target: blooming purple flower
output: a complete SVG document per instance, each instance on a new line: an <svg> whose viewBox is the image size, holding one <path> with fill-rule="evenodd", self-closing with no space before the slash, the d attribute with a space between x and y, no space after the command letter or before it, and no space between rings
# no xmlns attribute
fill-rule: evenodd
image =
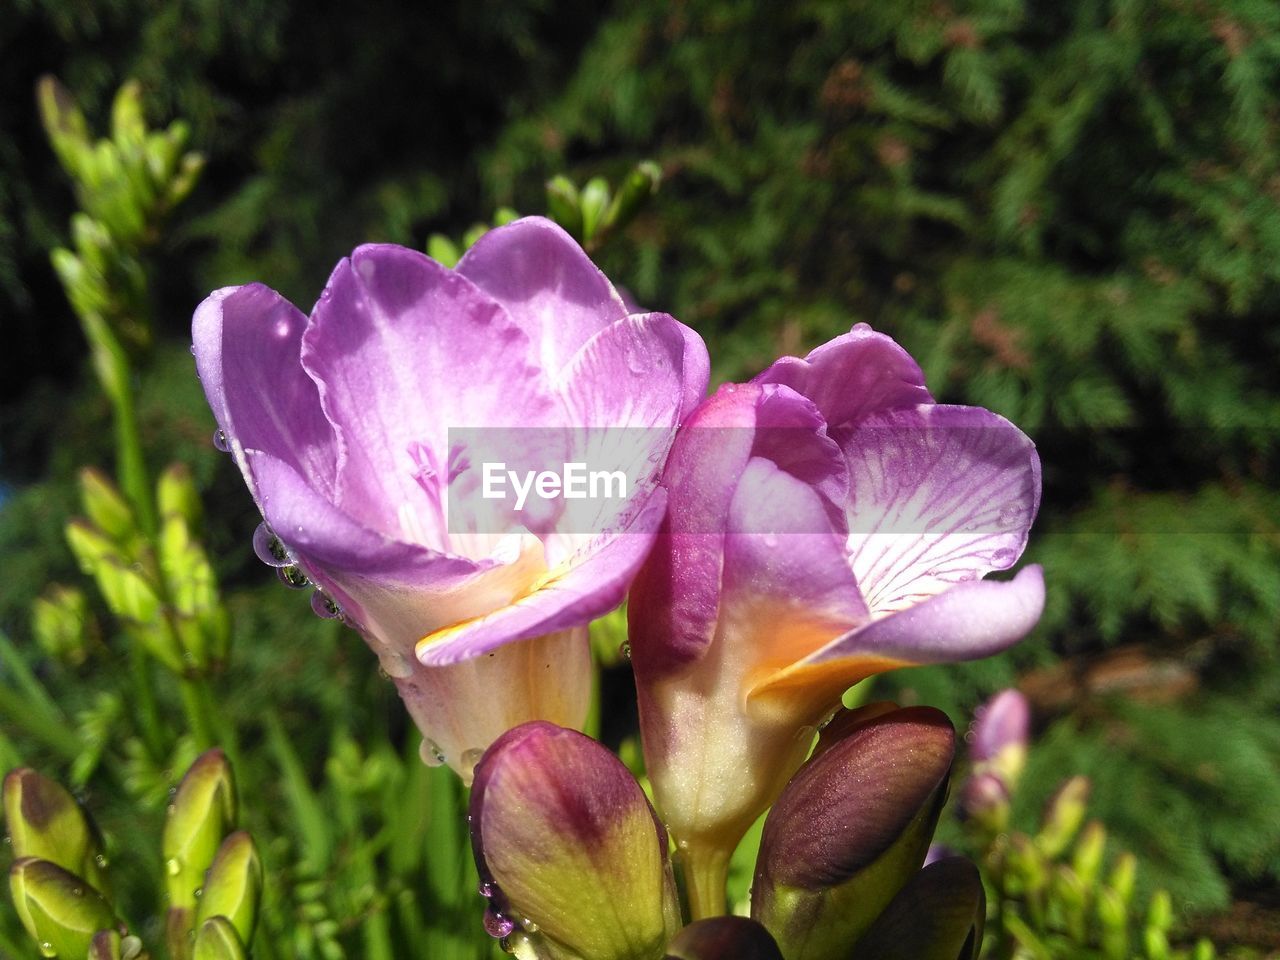
<svg viewBox="0 0 1280 960"><path fill-rule="evenodd" d="M860 325L802 358L783 358L749 384L725 386L685 421L662 478L671 500L662 535L634 585L628 610L646 756L659 810L693 861L723 862L749 824L768 806L809 749L813 728L834 710L844 689L872 674L907 665L971 659L1001 651L1031 630L1043 608L1043 574L1033 565L1008 581L983 581L985 573L1011 568L1022 552L1040 499L1040 465L1032 442L1013 425L985 409L935 404L916 362L891 339Z"/></svg>
<svg viewBox="0 0 1280 960"><path fill-rule="evenodd" d="M655 484L677 424L705 393L709 361L699 337L664 313L628 313L618 293L569 236L548 220L529 218L487 233L452 271L413 250L390 245L364 245L337 266L309 318L260 283L217 290L195 312L193 336L198 369L221 433L268 525L295 563L363 634L394 681L435 755L465 774L488 743L519 721L541 718L576 727L583 719L589 686L585 625L620 602L664 512L666 493ZM626 427L633 477L629 496L590 525L564 505L525 513L475 497L483 458L493 453L517 467L586 459L609 431Z"/></svg>

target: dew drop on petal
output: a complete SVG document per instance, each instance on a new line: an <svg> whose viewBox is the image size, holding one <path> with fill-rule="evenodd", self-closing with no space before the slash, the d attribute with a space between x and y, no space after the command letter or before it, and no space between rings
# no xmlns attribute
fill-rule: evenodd
<svg viewBox="0 0 1280 960"><path fill-rule="evenodd" d="M439 746L433 740L425 739L420 744L419 752L420 758L427 767L438 767L444 764L446 759L445 755ZM486 897L492 894L484 894L483 888L481 891Z"/></svg>
<svg viewBox="0 0 1280 960"><path fill-rule="evenodd" d="M255 529L252 540L253 549L259 560L271 567L278 568L289 565L291 561L288 551L283 544L273 533L264 521Z"/></svg>
<svg viewBox="0 0 1280 960"><path fill-rule="evenodd" d="M231 451L231 443L225 432L220 428L214 431L212 440L214 447L221 452L228 453Z"/></svg>
<svg viewBox="0 0 1280 960"><path fill-rule="evenodd" d="M325 619L336 619L341 617L341 610L333 600L318 590L312 594L311 605L313 612L318 616Z"/></svg>
<svg viewBox="0 0 1280 960"><path fill-rule="evenodd" d="M291 565L288 565L277 568L277 577L284 585L292 589L303 589L309 586L309 582L305 575L297 566Z"/></svg>
<svg viewBox="0 0 1280 960"><path fill-rule="evenodd" d="M618 651L619 655L625 660L630 661L632 654L631 645L628 640L624 640L620 645Z"/></svg>
<svg viewBox="0 0 1280 960"><path fill-rule="evenodd" d="M1001 527L1011 527L1017 525L1022 515L1022 509L1017 503L1010 503L1002 507L999 513L998 520Z"/></svg>
<svg viewBox="0 0 1280 960"><path fill-rule="evenodd" d="M182 871L182 863L176 858L169 858L165 864L165 869L168 875L172 876L176 876Z"/></svg>
<svg viewBox="0 0 1280 960"><path fill-rule="evenodd" d="M495 889L493 883L486 881L481 881L478 886L478 891L481 896L486 898L490 898L494 895Z"/></svg>
<svg viewBox="0 0 1280 960"><path fill-rule="evenodd" d="M483 755L484 751L478 748L472 748L461 753L460 762L464 770L470 770L480 761Z"/></svg>
<svg viewBox="0 0 1280 960"><path fill-rule="evenodd" d="M51 958L57 955L52 943L48 941L41 941L39 944L39 950L42 956Z"/></svg>
<svg viewBox="0 0 1280 960"><path fill-rule="evenodd" d="M499 939L507 937L516 930L516 925L512 920L489 907L485 911L483 923L486 931L492 938Z"/></svg>
<svg viewBox="0 0 1280 960"><path fill-rule="evenodd" d="M994 565L1001 568L1006 567L1012 563L1016 555L1014 550L1006 548L995 550L991 555L990 562Z"/></svg>

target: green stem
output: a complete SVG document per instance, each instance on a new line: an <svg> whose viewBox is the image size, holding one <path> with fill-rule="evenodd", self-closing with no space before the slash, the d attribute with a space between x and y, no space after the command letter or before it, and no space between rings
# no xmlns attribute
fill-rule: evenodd
<svg viewBox="0 0 1280 960"><path fill-rule="evenodd" d="M159 712L154 691L152 666L148 654L140 642L132 637L128 645L134 713L140 723L143 740L152 758L159 761L167 757L168 750L166 737L159 718Z"/></svg>
<svg viewBox="0 0 1280 960"><path fill-rule="evenodd" d="M726 884L731 851L715 846L691 842L682 849L683 873L686 895L691 916L694 921L727 914Z"/></svg>
<svg viewBox="0 0 1280 960"><path fill-rule="evenodd" d="M182 676L179 680L181 694L188 725L201 750L220 745L227 751L234 767L236 758L231 755L233 751L229 744L219 744L216 722L207 686L202 678Z"/></svg>
<svg viewBox="0 0 1280 960"><path fill-rule="evenodd" d="M157 530L156 510L143 454L128 355L108 323L100 316L86 315L81 317L85 334L91 345L95 369L105 392L112 404L117 462L117 478L122 490L133 506L143 532L153 537Z"/></svg>

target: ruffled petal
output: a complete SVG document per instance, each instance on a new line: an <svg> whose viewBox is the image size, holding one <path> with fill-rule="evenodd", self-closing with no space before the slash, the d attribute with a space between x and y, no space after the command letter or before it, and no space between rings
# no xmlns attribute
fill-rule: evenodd
<svg viewBox="0 0 1280 960"><path fill-rule="evenodd" d="M341 441L346 458L337 485L337 504L364 524L395 538L415 541L446 550L448 539L442 488L459 468L460 452L451 448L449 430L469 427L502 428L559 425L563 413L536 364L536 351L528 336L497 303L464 278L415 251L391 245L363 245L337 266L314 312L302 345L302 364L320 386L320 400Z"/></svg>
<svg viewBox="0 0 1280 960"><path fill-rule="evenodd" d="M763 707L791 701L813 703L831 698L847 687L871 675L900 667L977 659L999 653L1027 635L1038 621L1044 606L1044 584L1042 567L1030 564L1009 581L981 581L965 583L903 611L882 618L833 641L800 662L765 679L750 694Z"/></svg>
<svg viewBox="0 0 1280 960"><path fill-rule="evenodd" d="M980 408L925 405L869 417L840 438L850 468L851 494L848 504L850 563L875 616L906 609L957 584L978 579L987 572L1011 568L1024 549L1040 498L1040 464L1033 442L1005 419Z"/></svg>
<svg viewBox="0 0 1280 960"><path fill-rule="evenodd" d="M813 401L832 428L854 423L870 415L932 402L924 383L923 373L910 355L888 336L874 332L867 324L857 324L852 330L813 350L805 359L784 356L755 378L753 382L785 384Z"/></svg>
<svg viewBox="0 0 1280 960"><path fill-rule="evenodd" d="M493 612L432 631L425 631L417 646L417 659L427 666L446 665L489 652L502 645L584 624L620 605L635 574L649 552L666 507L666 493L659 488L623 532L601 537L546 573L525 592Z"/></svg>
<svg viewBox="0 0 1280 960"><path fill-rule="evenodd" d="M333 491L337 457L334 433L321 408L318 390L299 362L300 346L307 321L305 316L276 292L258 283L216 290L195 311L192 332L197 369L217 423L230 443L255 497L258 493L244 461L244 448L265 450L289 465L326 495Z"/></svg>
<svg viewBox="0 0 1280 960"><path fill-rule="evenodd" d="M554 380L584 343L605 327L624 318L629 313L619 294L573 239L552 220L531 216L487 232L469 249L455 269L501 305L536 346L535 359Z"/></svg>

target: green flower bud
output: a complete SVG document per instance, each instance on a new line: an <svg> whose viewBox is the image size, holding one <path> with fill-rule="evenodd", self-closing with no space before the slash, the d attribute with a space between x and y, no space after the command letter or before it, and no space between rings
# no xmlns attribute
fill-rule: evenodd
<svg viewBox="0 0 1280 960"><path fill-rule="evenodd" d="M72 795L56 782L27 767L10 771L3 781L3 803L6 821L15 858L40 858L73 873L89 878L95 886L103 887L105 863L100 838L90 819Z"/></svg>
<svg viewBox="0 0 1280 960"><path fill-rule="evenodd" d="M112 137L121 146L141 146L145 138L147 132L142 103L141 86L136 80L129 80L120 87L114 99L112 109Z"/></svg>
<svg viewBox="0 0 1280 960"><path fill-rule="evenodd" d="M791 780L766 818L753 889L752 915L770 930L787 960L844 960L850 947L921 867L943 802L955 744L954 730L944 714L931 708L896 709L883 713L877 705L833 720L835 734L824 733L817 752Z"/></svg>
<svg viewBox="0 0 1280 960"><path fill-rule="evenodd" d="M202 519L202 502L189 468L180 462L169 465L161 474L157 482L157 506L161 517L176 516L181 517L192 531L198 530Z"/></svg>
<svg viewBox="0 0 1280 960"><path fill-rule="evenodd" d="M1173 911L1171 897L1166 890L1161 889L1156 891L1149 904L1146 924L1147 930L1158 930L1166 933L1173 925Z"/></svg>
<svg viewBox="0 0 1280 960"><path fill-rule="evenodd" d="M80 959L86 956L95 933L100 930L119 927L119 921L103 896L83 879L46 860L26 857L16 860L10 871L10 887L15 908L24 926L37 944L42 956Z"/></svg>
<svg viewBox="0 0 1280 960"><path fill-rule="evenodd" d="M773 938L763 926L747 918L734 916L724 916L702 920L685 927L668 945L665 960L784 960Z"/></svg>
<svg viewBox="0 0 1280 960"><path fill-rule="evenodd" d="M1006 876L1011 892L1020 895L1032 894L1045 889L1048 884L1050 864L1044 855L1035 844L1022 834L1016 834L1011 839L1005 855Z"/></svg>
<svg viewBox="0 0 1280 960"><path fill-rule="evenodd" d="M494 214L493 221L495 227L506 225L520 218L520 214L515 210L509 207L504 206L497 209Z"/></svg>
<svg viewBox="0 0 1280 960"><path fill-rule="evenodd" d="M1108 887L1113 890L1122 904L1126 906L1131 902L1136 881L1137 859L1132 853L1124 852L1117 857L1107 883Z"/></svg>
<svg viewBox="0 0 1280 960"><path fill-rule="evenodd" d="M679 913L664 834L639 784L615 756L588 736L544 722L532 722L507 732L490 746L476 768L470 806L473 851L489 907L484 924L493 936L507 937L517 956L535 956L542 960L656 960L679 927Z"/></svg>
<svg viewBox="0 0 1280 960"><path fill-rule="evenodd" d="M32 631L40 647L50 656L76 666L84 662L90 644L97 639L97 624L92 615L85 595L78 588L54 584L32 603Z"/></svg>
<svg viewBox="0 0 1280 960"><path fill-rule="evenodd" d="M583 215L579 191L573 182L565 175L558 175L546 182L545 187L549 214L563 229L579 241L583 240Z"/></svg>
<svg viewBox="0 0 1280 960"><path fill-rule="evenodd" d="M852 951L846 950L840 956L871 960L977 960L981 947L986 908L983 886L976 867L966 859L955 857L936 861L917 873L893 899Z"/></svg>
<svg viewBox="0 0 1280 960"><path fill-rule="evenodd" d="M189 152L183 156L177 170L169 183L168 189L164 198L164 204L166 208L173 208L182 202L191 193L198 181L206 162L205 156L198 152Z"/></svg>
<svg viewBox="0 0 1280 960"><path fill-rule="evenodd" d="M454 242L443 234L434 233L429 236L426 251L428 256L447 268L451 268L455 266L461 257L461 253Z"/></svg>
<svg viewBox="0 0 1280 960"><path fill-rule="evenodd" d="M1087 888L1093 888L1096 883L1105 851L1106 837L1105 827L1098 821L1091 821L1080 834L1072 859L1073 870Z"/></svg>
<svg viewBox="0 0 1280 960"><path fill-rule="evenodd" d="M132 565L127 565L115 557L107 557L95 567L96 578L104 600L113 614L128 623L147 624L156 623L162 616L162 603L155 587L145 574Z"/></svg>
<svg viewBox="0 0 1280 960"><path fill-rule="evenodd" d="M89 132L87 122L68 91L52 76L46 75L40 78L37 88L37 99L42 122L59 161L67 172L77 178L82 166L84 153L89 149Z"/></svg>
<svg viewBox="0 0 1280 960"><path fill-rule="evenodd" d="M85 468L80 471L79 479L82 507L92 523L103 533L118 543L126 543L138 533L133 510L115 485L99 469Z"/></svg>
<svg viewBox="0 0 1280 960"><path fill-rule="evenodd" d="M186 773L169 808L162 839L162 850L165 861L166 887L172 908L191 909L196 905L196 891L203 885L205 873L212 863L223 838L236 822L237 804L233 773L223 751L215 748L201 754Z"/></svg>
<svg viewBox="0 0 1280 960"><path fill-rule="evenodd" d="M1100 941L1103 953L1107 960L1126 960L1129 956L1129 930L1127 910L1124 902L1114 890L1104 887L1096 892L1095 910L1100 930Z"/></svg>
<svg viewBox="0 0 1280 960"><path fill-rule="evenodd" d="M605 216L603 225L606 230L617 230L626 226L651 198L656 193L662 177L660 168L653 161L642 161L629 173L620 186Z"/></svg>
<svg viewBox="0 0 1280 960"><path fill-rule="evenodd" d="M604 218L610 202L610 193L607 181L601 177L593 177L584 187L580 196L580 206L582 218L582 243L589 244L604 224Z"/></svg>
<svg viewBox="0 0 1280 960"><path fill-rule="evenodd" d="M464 234L462 238L462 244L464 249L468 249L476 243L489 229L488 225L481 223L475 223Z"/></svg>
<svg viewBox="0 0 1280 960"><path fill-rule="evenodd" d="M1036 838L1036 846L1050 859L1055 859L1066 850L1085 818L1091 785L1087 777L1076 776L1064 783L1047 803L1040 831Z"/></svg>
<svg viewBox="0 0 1280 960"><path fill-rule="evenodd" d="M1051 883L1052 896L1063 915L1067 930L1075 943L1087 943L1087 927L1086 910L1088 898L1088 890L1080 878L1070 867L1059 865L1054 872Z"/></svg>
<svg viewBox="0 0 1280 960"><path fill-rule="evenodd" d="M233 925L242 944L249 944L252 939L263 880L262 866L253 840L246 831L238 831L229 835L222 843L205 878L204 890L196 912L196 924L200 927L206 920L219 916L227 918Z"/></svg>
<svg viewBox="0 0 1280 960"><path fill-rule="evenodd" d="M193 951L192 960L245 960L247 954L235 927L223 916L216 916L202 922L197 931Z"/></svg>

